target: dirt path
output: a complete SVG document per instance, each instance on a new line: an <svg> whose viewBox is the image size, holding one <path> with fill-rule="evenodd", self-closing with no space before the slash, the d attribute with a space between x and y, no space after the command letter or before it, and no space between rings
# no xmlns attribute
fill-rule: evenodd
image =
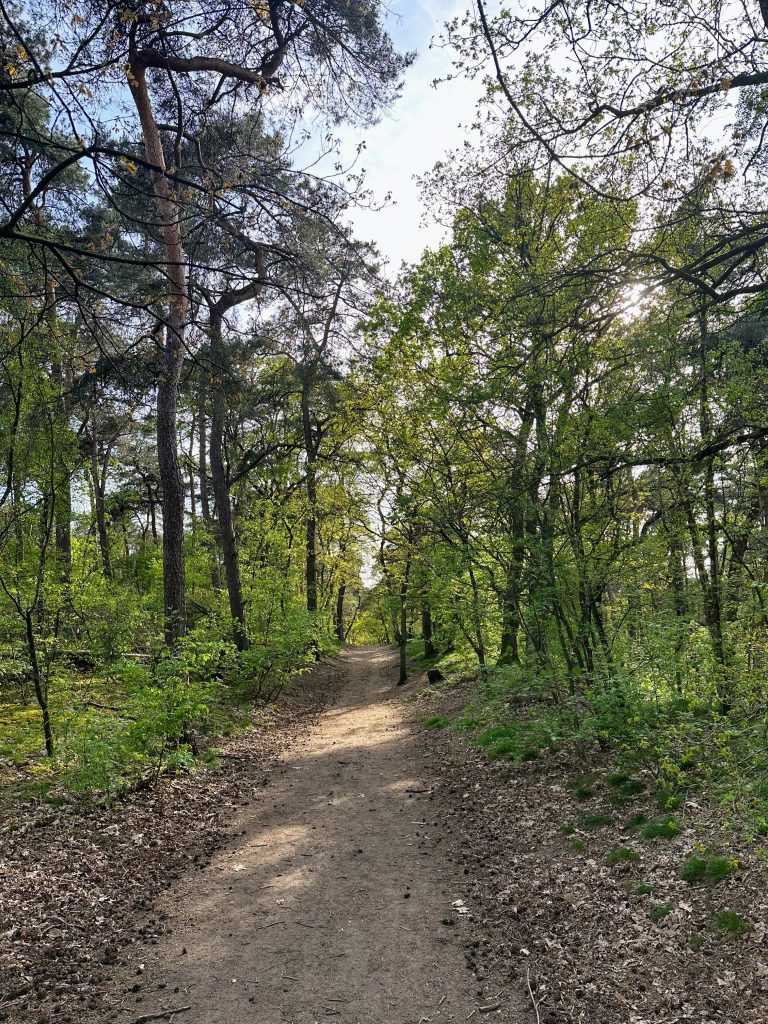
<svg viewBox="0 0 768 1024"><path fill-rule="evenodd" d="M389 649L358 647L343 654L340 669L348 674L348 684L341 699L274 772L271 786L259 790L255 805L236 822L243 834L234 847L214 858L209 867L173 890L165 901L172 932L141 954L146 965L124 981L124 994L112 1000L110 1018L124 1024L168 1008L191 1007L176 1018L178 1024L309 1024L327 1019L340 1024L441 1024L468 1020L528 1021L528 1012L509 991L501 999L478 984L466 967L463 943L470 942L470 923L452 907L467 883L433 833L434 816L412 714L392 686L397 671Z"/></svg>

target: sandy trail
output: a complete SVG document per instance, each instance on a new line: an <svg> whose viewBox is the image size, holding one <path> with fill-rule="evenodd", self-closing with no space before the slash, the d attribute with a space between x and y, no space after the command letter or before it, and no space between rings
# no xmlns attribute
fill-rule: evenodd
<svg viewBox="0 0 768 1024"><path fill-rule="evenodd" d="M355 648L344 653L339 664L349 679L342 698L288 754L254 804L235 823L243 832L235 847L217 856L207 869L190 877L166 898L172 932L144 954L145 970L133 979L140 985L139 997L131 990L112 1002L111 1018L124 1024L167 1008L191 1007L175 1019L178 1024L311 1024L324 1020L346 1024L438 1024L470 1020L521 1021L529 1018L523 1010L511 1011L508 993L501 1009L489 1012L466 965L462 946L468 929L451 905L464 891L460 871L434 841L434 812L424 791L428 786L412 716L391 685L396 677L395 659L388 648Z"/></svg>

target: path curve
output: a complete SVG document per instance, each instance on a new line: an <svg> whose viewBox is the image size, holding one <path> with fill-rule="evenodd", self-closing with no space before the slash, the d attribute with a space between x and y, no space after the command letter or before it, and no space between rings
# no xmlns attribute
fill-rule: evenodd
<svg viewBox="0 0 768 1024"><path fill-rule="evenodd" d="M289 753L273 773L270 787L258 790L258 799L235 823L243 832L236 843L170 893L165 902L172 931L147 953L136 983L112 1003L111 1019L124 1024L169 1008L191 1007L176 1018L176 1024L311 1024L325 1020L340 1024L443 1024L470 1020L523 1021L525 1014L510 1015L508 998L499 1010L480 1005L461 943L468 941L468 927L452 905L463 891L459 870L435 840L435 823L416 727L400 692L395 690L396 658L389 648L351 648L338 662L348 681L342 697Z"/></svg>

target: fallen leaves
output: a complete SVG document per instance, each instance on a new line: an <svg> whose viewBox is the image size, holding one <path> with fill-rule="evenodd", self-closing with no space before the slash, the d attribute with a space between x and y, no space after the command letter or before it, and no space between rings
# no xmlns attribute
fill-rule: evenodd
<svg viewBox="0 0 768 1024"><path fill-rule="evenodd" d="M67 804L57 807L34 803L21 804L0 826L0 1020L18 1024L46 1024L53 1019L65 1024L80 1023L86 1012L101 1009L101 994L111 978L110 970L123 960L130 962L130 946L155 942L168 929L163 914L151 911L157 896L185 871L206 866L214 852L226 842L231 830L233 813L244 794L253 794L267 767L334 698L343 682L336 668L325 673L322 669L303 675L277 705L254 713L257 724L268 723L227 742L227 754L214 771L196 773L182 780L165 778L156 789L136 791L111 808ZM189 1008L178 1007L156 1017L144 1015L139 1021L161 1019Z"/></svg>
<svg viewBox="0 0 768 1024"><path fill-rule="evenodd" d="M531 997L542 1024L596 1021L608 1024L765 1024L768 1001L768 955L755 956L766 949L767 902L764 869L749 847L730 835L729 850L743 864L736 876L714 885L691 886L681 878L681 866L696 846L721 846L720 812L702 796L686 802L680 833L651 843L624 823L636 808L653 816L652 785L623 813L610 803L610 789L597 778L589 809L604 813L606 820L599 829L583 831L573 827L583 808L567 785L579 769L563 760L526 764L492 761L447 729L422 734L443 782L436 790L445 840L457 849L466 882L463 898L452 907L471 906L475 939L466 949L467 965L480 984L490 971L515 978L524 993L528 977ZM713 913L726 905L749 919L750 931L742 938L718 935L712 925ZM606 852L617 847L635 850L638 857L606 864ZM430 696L426 714L439 713ZM666 910L654 920L651 911L660 905Z"/></svg>

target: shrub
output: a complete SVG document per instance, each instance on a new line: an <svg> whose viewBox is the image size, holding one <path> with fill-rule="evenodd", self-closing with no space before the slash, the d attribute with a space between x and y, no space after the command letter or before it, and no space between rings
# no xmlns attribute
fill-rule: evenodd
<svg viewBox="0 0 768 1024"><path fill-rule="evenodd" d="M551 746L553 739L546 723L518 721L485 728L475 739L476 744L485 749L489 758L494 759L501 757L519 761L529 761L538 758L541 749Z"/></svg>

